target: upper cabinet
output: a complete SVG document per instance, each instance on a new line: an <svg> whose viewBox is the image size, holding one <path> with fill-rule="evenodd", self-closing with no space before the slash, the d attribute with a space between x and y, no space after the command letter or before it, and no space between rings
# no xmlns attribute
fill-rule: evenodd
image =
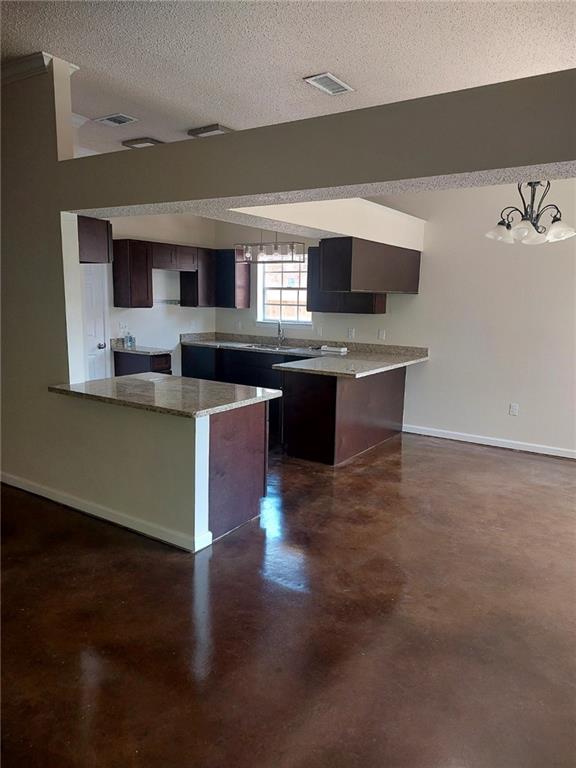
<svg viewBox="0 0 576 768"><path fill-rule="evenodd" d="M180 305L187 307L211 307L250 308L250 264L236 264L234 250L217 250L193 246L186 246L126 239L114 241L113 283L114 287L114 307L153 307L152 284L152 268L180 271Z"/></svg>
<svg viewBox="0 0 576 768"><path fill-rule="evenodd" d="M415 250L366 240L354 237L337 237L321 239L319 251L320 290L328 292L409 293L418 293L421 253Z"/></svg>
<svg viewBox="0 0 576 768"><path fill-rule="evenodd" d="M151 244L147 242L134 240L115 240L114 245L113 279L114 307L148 308L153 306L152 285L152 253Z"/></svg>
<svg viewBox="0 0 576 768"><path fill-rule="evenodd" d="M386 294L380 293L356 293L340 291L325 291L320 288L320 256L318 247L309 247L308 252L307 303L307 310L311 312L358 314L384 314L386 310Z"/></svg>
<svg viewBox="0 0 576 768"><path fill-rule="evenodd" d="M180 271L180 305L188 307L214 307L216 299L216 254L212 249L196 248L196 271Z"/></svg>
<svg viewBox="0 0 576 768"><path fill-rule="evenodd" d="M234 249L220 249L215 251L216 259L216 289L215 294L217 307L225 308L246 309L250 307L250 263L236 263Z"/></svg>
<svg viewBox="0 0 576 768"><path fill-rule="evenodd" d="M78 225L79 259L80 263L108 263L112 261L113 246L112 235L112 229L110 221L83 216L78 216Z"/></svg>
<svg viewBox="0 0 576 768"><path fill-rule="evenodd" d="M152 254L152 267L156 269L171 270L179 271L186 270L195 270L197 266L197 262L198 250L203 250L193 246L186 246L157 242L149 243Z"/></svg>

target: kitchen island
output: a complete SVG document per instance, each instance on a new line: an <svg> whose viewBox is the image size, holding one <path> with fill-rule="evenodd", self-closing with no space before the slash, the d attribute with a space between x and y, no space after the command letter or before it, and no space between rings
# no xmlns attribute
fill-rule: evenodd
<svg viewBox="0 0 576 768"><path fill-rule="evenodd" d="M84 408L116 407L119 412L117 431L107 438L124 442L128 447L125 459L119 466L111 467L107 477L94 477L94 494L115 502L70 505L191 551L198 551L258 515L260 498L266 494L268 402L282 396L279 390L151 373L145 373L79 383L49 386L49 391L72 399L86 401ZM99 434L94 430L94 444L79 439L77 449L84 455L88 474L98 464L105 446L98 444ZM127 411L141 412L131 417Z"/></svg>
<svg viewBox="0 0 576 768"><path fill-rule="evenodd" d="M288 455L332 465L338 465L383 442L402 430L406 367L429 360L426 348L389 347L378 353L353 352L343 357L327 356L282 363L272 366L283 373L284 446Z"/></svg>

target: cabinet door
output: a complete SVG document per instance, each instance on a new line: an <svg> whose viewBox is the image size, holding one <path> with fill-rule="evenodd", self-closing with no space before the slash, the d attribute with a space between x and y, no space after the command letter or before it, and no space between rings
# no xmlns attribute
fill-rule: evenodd
<svg viewBox="0 0 576 768"><path fill-rule="evenodd" d="M197 255L198 249L193 246L184 246L178 245L176 248L176 268L179 270L192 271L197 269Z"/></svg>
<svg viewBox="0 0 576 768"><path fill-rule="evenodd" d="M197 252L197 307L215 307L216 274L215 254L212 250L198 247Z"/></svg>
<svg viewBox="0 0 576 768"><path fill-rule="evenodd" d="M78 216L78 225L79 259L80 263L108 263L112 261L112 228L109 221L83 216Z"/></svg>
<svg viewBox="0 0 576 768"><path fill-rule="evenodd" d="M216 371L216 354L218 350L212 347L207 347L193 346L182 344L182 375L188 377L210 380L217 380Z"/></svg>
<svg viewBox="0 0 576 768"><path fill-rule="evenodd" d="M159 243L151 242L150 245L152 256L152 267L158 269L173 270L177 269L176 246L164 243Z"/></svg>
<svg viewBox="0 0 576 768"><path fill-rule="evenodd" d="M152 307L153 303L152 288L152 262L150 248L148 243L137 241L131 241L130 246L130 306L143 308Z"/></svg>
<svg viewBox="0 0 576 768"><path fill-rule="evenodd" d="M307 309L312 312L357 314L384 314L386 310L386 293L357 293L338 291L325 291L320 288L320 264L319 247L309 247L308 254Z"/></svg>
<svg viewBox="0 0 576 768"><path fill-rule="evenodd" d="M215 252L216 258L216 274L215 307L245 309L250 307L250 264L236 264L234 249L220 249Z"/></svg>

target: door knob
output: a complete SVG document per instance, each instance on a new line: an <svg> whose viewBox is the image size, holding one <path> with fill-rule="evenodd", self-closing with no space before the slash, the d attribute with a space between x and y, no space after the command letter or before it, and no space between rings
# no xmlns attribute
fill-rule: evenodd
<svg viewBox="0 0 576 768"><path fill-rule="evenodd" d="M106 348L106 344L105 342L101 342L97 344L97 348L100 349L104 349Z"/></svg>

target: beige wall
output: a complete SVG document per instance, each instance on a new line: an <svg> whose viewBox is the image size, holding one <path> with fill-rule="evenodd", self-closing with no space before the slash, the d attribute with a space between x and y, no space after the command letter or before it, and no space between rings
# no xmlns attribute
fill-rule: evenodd
<svg viewBox="0 0 576 768"><path fill-rule="evenodd" d="M64 231L54 194L47 193L55 184L56 148L53 83L50 73L15 82L3 90L3 172L7 193L2 195L2 467L4 480L68 504L193 549L194 545L194 503L195 421L70 398L48 392L48 385L68 381L76 372L68 366L68 349L77 351L80 340L81 309L78 299L80 269L73 256L78 247L68 225L73 217L65 217ZM67 310L64 291L72 298Z"/></svg>
<svg viewBox="0 0 576 768"><path fill-rule="evenodd" d="M537 247L501 245L482 236L496 223L501 208L518 200L515 185L474 189L418 193L387 198L382 202L427 220L419 296L390 295L385 316L313 314L313 327L286 326L287 336L347 341L349 328L355 328L357 342L379 343L378 330L385 329L386 343L429 346L432 360L407 371L405 422L413 427L459 433L536 446L551 446L567 452L576 450L576 239ZM276 333L275 325L256 323L255 305L246 311L217 310L216 322L218 332ZM576 181L554 181L549 197L564 211L564 217L576 225ZM521 405L518 418L507 415L510 401ZM233 225L226 225L226 237L234 239Z"/></svg>

